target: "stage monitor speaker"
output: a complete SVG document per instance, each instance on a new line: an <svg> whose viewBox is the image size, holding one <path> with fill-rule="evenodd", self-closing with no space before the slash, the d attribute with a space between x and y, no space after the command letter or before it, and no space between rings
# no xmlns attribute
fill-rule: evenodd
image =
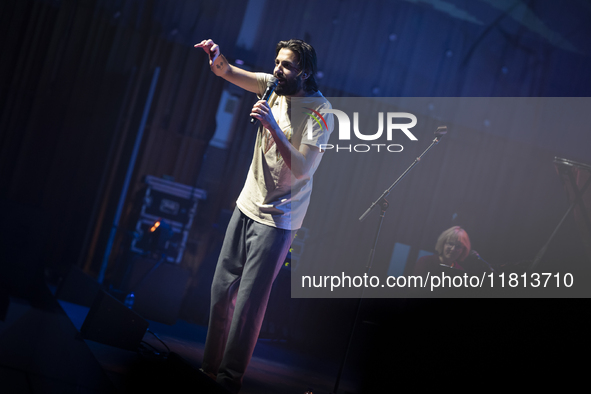
<svg viewBox="0 0 591 394"><path fill-rule="evenodd" d="M156 265L159 262L153 259L141 258L134 259L128 290L134 293L135 297L133 309L142 316L147 319L170 325L174 325L178 318L188 282L189 272L175 264L166 263L166 262Z"/></svg>
<svg viewBox="0 0 591 394"><path fill-rule="evenodd" d="M72 266L66 276L60 284L57 290L56 296L60 300L88 307L91 307L101 289L101 285L93 278L88 275L77 266Z"/></svg>
<svg viewBox="0 0 591 394"><path fill-rule="evenodd" d="M81 328L80 332L83 338L120 348L134 351L137 350L148 328L149 324L146 320L136 313L125 306L115 298L103 291L100 291L95 299L93 304Z"/></svg>

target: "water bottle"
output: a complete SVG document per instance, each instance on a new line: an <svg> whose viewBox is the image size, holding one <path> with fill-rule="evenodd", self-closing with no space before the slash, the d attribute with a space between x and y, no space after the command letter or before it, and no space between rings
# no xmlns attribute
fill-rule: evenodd
<svg viewBox="0 0 591 394"><path fill-rule="evenodd" d="M131 292L126 296L124 303L124 305L130 309L132 309L134 302L134 294L135 293Z"/></svg>

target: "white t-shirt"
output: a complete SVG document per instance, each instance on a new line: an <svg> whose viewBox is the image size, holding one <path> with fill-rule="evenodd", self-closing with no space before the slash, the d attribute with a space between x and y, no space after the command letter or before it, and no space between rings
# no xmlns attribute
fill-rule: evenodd
<svg viewBox="0 0 591 394"><path fill-rule="evenodd" d="M304 219L309 204L312 188L312 178L321 160L323 153L319 154L311 168L307 177L300 179L295 178L284 161L269 131L259 125L253 158L244 187L237 201L237 206L245 215L258 222L281 229L296 230L300 228ZM273 93L268 101L277 124L288 138L294 147L299 150L300 144L306 144L318 147L322 144L327 144L330 134L334 127L334 122L331 114L323 115L327 125L322 127L314 122L311 136L307 131L305 122L292 126L290 113L291 103L291 98ZM330 102L324 98L320 92L316 92L307 97L297 99L304 101L304 105L317 111L332 108ZM259 98L263 95L271 75L263 73L256 73L259 90Z"/></svg>

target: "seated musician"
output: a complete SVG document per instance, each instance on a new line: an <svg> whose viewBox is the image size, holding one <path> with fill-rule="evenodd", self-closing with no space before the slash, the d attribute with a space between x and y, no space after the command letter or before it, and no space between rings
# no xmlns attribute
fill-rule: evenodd
<svg viewBox="0 0 591 394"><path fill-rule="evenodd" d="M439 237L435 246L436 254L422 257L415 263L413 274L419 276L426 277L428 272L432 275L438 275L444 272L449 275L458 274L463 274L466 270L461 264L469 254L471 249L471 245L469 237L466 231L457 225L444 231Z"/></svg>

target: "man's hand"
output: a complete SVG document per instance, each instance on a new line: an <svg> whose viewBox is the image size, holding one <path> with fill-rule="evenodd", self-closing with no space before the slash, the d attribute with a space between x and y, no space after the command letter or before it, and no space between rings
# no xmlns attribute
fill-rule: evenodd
<svg viewBox="0 0 591 394"><path fill-rule="evenodd" d="M266 100L260 100L255 103L252 109L250 115L254 118L260 121L264 128L272 132L277 132L282 133L272 113L270 106Z"/></svg>
<svg viewBox="0 0 591 394"><path fill-rule="evenodd" d="M204 40L200 43L194 45L194 47L198 48L202 48L209 56L210 66L212 66L215 61L219 56L221 52L219 46L216 44L210 39L206 40Z"/></svg>
<svg viewBox="0 0 591 394"><path fill-rule="evenodd" d="M269 104L264 100L259 100L253 107L250 115L254 118L260 121L264 128L268 130L271 134L283 159L295 178L300 179L306 177L320 152L318 147L305 144L301 144L299 150L294 147L279 127L273 115Z"/></svg>
<svg viewBox="0 0 591 394"><path fill-rule="evenodd" d="M240 87L256 94L260 94L256 76L254 73L241 69L230 64L221 53L220 47L216 44L210 38L194 45L195 48L202 48L209 56L209 62L212 72L216 75Z"/></svg>

